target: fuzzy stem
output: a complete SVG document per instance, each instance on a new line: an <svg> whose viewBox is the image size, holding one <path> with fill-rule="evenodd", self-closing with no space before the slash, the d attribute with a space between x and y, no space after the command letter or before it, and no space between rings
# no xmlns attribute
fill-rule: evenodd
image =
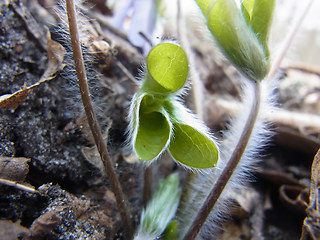
<svg viewBox="0 0 320 240"><path fill-rule="evenodd" d="M152 165L148 166L147 166L144 172L144 180L143 197L143 206L146 207L149 200L150 200L152 193Z"/></svg>
<svg viewBox="0 0 320 240"><path fill-rule="evenodd" d="M76 13L75 7L74 0L67 0L66 4L69 26L71 42L73 53L75 65L76 72L82 100L88 123L90 127L96 145L102 160L113 191L117 202L120 213L126 233L127 239L132 239L133 231L132 225L130 220L130 216L124 199L124 195L119 181L114 169L114 168L110 159L109 153L103 139L92 104L90 95L82 53L77 24Z"/></svg>
<svg viewBox="0 0 320 240"><path fill-rule="evenodd" d="M197 215L189 228L187 233L184 238L184 240L191 240L195 239L200 230L220 196L228 182L241 159L249 140L256 121L260 105L260 84L255 82L254 85L254 101L249 115L242 132L240 139L235 148L226 166L201 207Z"/></svg>

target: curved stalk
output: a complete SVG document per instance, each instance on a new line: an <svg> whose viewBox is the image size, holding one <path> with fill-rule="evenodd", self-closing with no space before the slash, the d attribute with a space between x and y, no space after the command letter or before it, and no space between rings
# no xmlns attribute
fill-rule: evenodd
<svg viewBox="0 0 320 240"><path fill-rule="evenodd" d="M226 166L221 174L219 178L211 190L205 201L201 207L198 213L187 232L183 240L191 240L195 239L200 230L220 196L228 182L241 159L249 140L256 121L260 106L260 84L255 82L254 85L254 101L250 112L244 128L239 141L236 146Z"/></svg>
<svg viewBox="0 0 320 240"><path fill-rule="evenodd" d="M110 159L109 153L103 139L99 125L92 105L86 74L78 31L75 6L74 0L67 0L66 4L69 26L71 42L73 53L75 65L76 73L77 74L80 91L81 96L88 123L90 127L96 145L100 155L105 168L106 173L108 177L113 191L115 195L116 200L126 234L127 239L132 239L133 232L132 225L130 219L130 215L125 202L123 192L120 183L116 174L114 168Z"/></svg>

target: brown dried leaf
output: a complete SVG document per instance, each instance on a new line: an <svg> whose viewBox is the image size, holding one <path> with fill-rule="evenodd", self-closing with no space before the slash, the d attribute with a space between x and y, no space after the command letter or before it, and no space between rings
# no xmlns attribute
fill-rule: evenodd
<svg viewBox="0 0 320 240"><path fill-rule="evenodd" d="M22 102L24 102L29 93L31 89L27 89L25 88L23 89L18 91L12 94L7 94L0 96L0 109L2 108L15 110L20 104Z"/></svg>
<svg viewBox="0 0 320 240"><path fill-rule="evenodd" d="M28 161L29 163L30 159L21 157L20 158L16 158L6 157L0 156L0 178L1 178L14 181L22 182L24 181L29 170Z"/></svg>
<svg viewBox="0 0 320 240"><path fill-rule="evenodd" d="M320 198L319 194L320 186L320 148L314 158L313 164L312 165L311 180L310 191L310 195L309 210L314 210L312 211L313 213L311 214L320 219Z"/></svg>
<svg viewBox="0 0 320 240"><path fill-rule="evenodd" d="M301 237L301 240L310 239L311 239L315 240L320 239L320 198L319 194L320 188L320 148L314 158L312 166L311 175L310 193L309 202L309 206L307 210L307 216L304 220L303 229Z"/></svg>
<svg viewBox="0 0 320 240"><path fill-rule="evenodd" d="M42 76L38 82L28 87L24 86L23 89L16 92L12 94L8 94L0 96L0 109L2 108L15 110L20 104L20 103L24 102L29 93L33 90L32 89L38 86L42 83L54 78L56 73L65 67L62 63L66 52L63 46L56 42L52 40L50 34L49 29L47 32L47 46L48 60L48 64L47 68Z"/></svg>
<svg viewBox="0 0 320 240"><path fill-rule="evenodd" d="M4 220L0 220L0 237L1 239L10 240L14 240L18 239L19 236L26 235L29 233L29 230L22 226L21 226L19 222L13 223L12 221Z"/></svg>
<svg viewBox="0 0 320 240"><path fill-rule="evenodd" d="M21 20L22 21L25 28L28 32L37 42L44 51L46 48L46 43L45 36L46 32L44 27L38 23L34 17L32 15L27 7L26 8L22 2L23 1L16 0L12 0L9 5Z"/></svg>
<svg viewBox="0 0 320 240"><path fill-rule="evenodd" d="M88 141L93 144L95 145L91 147L83 147L81 150L87 161L89 162L98 168L101 172L101 173L105 173L104 168L103 161L102 163L101 157L97 148L94 142L93 136L90 128L87 121L86 117L83 114L81 117L77 119L76 123L79 127L81 131L85 136ZM103 134L102 136L105 142L107 142L108 138L109 130L113 122L109 119L107 119L107 128Z"/></svg>
<svg viewBox="0 0 320 240"><path fill-rule="evenodd" d="M32 233L32 235L37 236L42 236L51 231L56 227L57 227L61 219L61 215L60 217L59 214L58 208L61 212L63 209L58 207L54 210L56 211L50 211L46 212L35 220L32 225L30 229Z"/></svg>
<svg viewBox="0 0 320 240"><path fill-rule="evenodd" d="M54 78L56 73L64 68L63 62L66 51L64 47L59 43L51 39L51 35L49 29L47 32L47 44L48 64L47 69L46 69L39 82L46 81L51 79Z"/></svg>
<svg viewBox="0 0 320 240"><path fill-rule="evenodd" d="M104 173L104 166L99 153L96 146L92 146L94 147L83 147L81 150L86 159L92 164L98 168L101 172L102 173Z"/></svg>

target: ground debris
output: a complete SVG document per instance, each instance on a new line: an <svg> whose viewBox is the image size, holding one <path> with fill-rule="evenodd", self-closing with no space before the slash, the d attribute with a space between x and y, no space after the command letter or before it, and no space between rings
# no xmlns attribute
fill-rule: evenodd
<svg viewBox="0 0 320 240"><path fill-rule="evenodd" d="M29 240L44 239L101 239L112 239L115 233L117 228L114 221L109 217L97 206L93 206L90 201L83 196L83 197L78 198L62 190L56 185L47 184L40 187L39 190L40 194L51 198L50 203L46 208L41 216L34 220L30 228L31 234L23 239Z"/></svg>

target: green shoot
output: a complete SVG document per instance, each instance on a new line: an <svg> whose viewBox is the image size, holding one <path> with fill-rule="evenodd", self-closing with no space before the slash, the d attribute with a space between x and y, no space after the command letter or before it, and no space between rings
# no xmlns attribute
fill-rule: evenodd
<svg viewBox="0 0 320 240"><path fill-rule="evenodd" d="M219 152L217 147L212 138L206 131L201 122L192 115L189 110L182 105L177 97L181 91L187 80L188 74L188 64L187 57L183 49L176 44L170 43L162 43L152 48L147 58L147 67L141 88L133 97L130 112L131 119L129 129L134 150L140 159L144 161L150 161L159 157L161 153L168 149L173 158L180 163L188 167L195 168L207 168L214 167L217 163Z"/></svg>
<svg viewBox="0 0 320 240"><path fill-rule="evenodd" d="M179 178L177 174L172 174L164 180L160 182L158 187L152 198L148 204L145 210L142 212L141 217L140 226L136 235L135 239L144 239L142 238L151 239L155 239L163 233L166 229L171 220L175 215L178 206L181 193L179 186Z"/></svg>
<svg viewBox="0 0 320 240"><path fill-rule="evenodd" d="M206 19L208 28L214 36L217 42L226 56L232 63L236 67L247 77L255 81L260 81L265 78L269 70L269 51L267 45L268 33L274 7L274 0L269 1L265 0L252 0L244 1L242 5L242 11L239 10L234 0L216 0L212 1L204 0L196 0Z"/></svg>

